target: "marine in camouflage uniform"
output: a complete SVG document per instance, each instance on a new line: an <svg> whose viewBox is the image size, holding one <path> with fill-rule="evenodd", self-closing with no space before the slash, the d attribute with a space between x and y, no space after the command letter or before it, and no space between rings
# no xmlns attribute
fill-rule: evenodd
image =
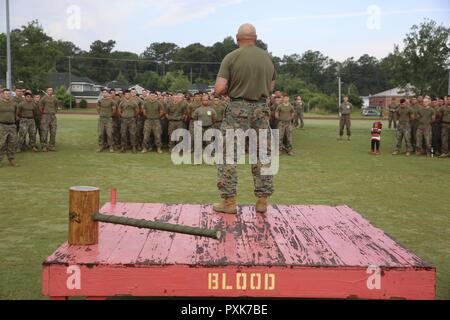
<svg viewBox="0 0 450 320"><path fill-rule="evenodd" d="M419 123L417 115L417 113L422 107L419 103L417 98L413 97L411 101L411 106L409 107L413 110L414 114L414 118L413 118L410 123L411 129L411 142L413 150L413 152L415 152L417 143L416 144L417 131Z"/></svg>
<svg viewBox="0 0 450 320"><path fill-rule="evenodd" d="M214 97L211 107L215 110L216 113L215 122L213 126L213 128L218 129L220 130L223 120L226 108L226 104L222 101L221 102L219 97Z"/></svg>
<svg viewBox="0 0 450 320"><path fill-rule="evenodd" d="M18 140L17 147L17 152L21 152L24 148L26 144L26 140L27 134L29 137L30 145L35 152L38 151L36 143L36 125L35 120L36 106L34 102L30 93L25 93L25 100L19 104L19 116L20 120Z"/></svg>
<svg viewBox="0 0 450 320"><path fill-rule="evenodd" d="M275 117L275 112L279 104L280 106L282 97L280 96L275 96L272 100L269 107L271 112L270 119L270 127L273 129L277 129L278 127L278 121Z"/></svg>
<svg viewBox="0 0 450 320"><path fill-rule="evenodd" d="M36 131L36 140L37 138L37 133L39 133L39 140L42 135L41 132L41 115L40 106L40 95L36 94L33 99L33 101L35 109L34 115Z"/></svg>
<svg viewBox="0 0 450 320"><path fill-rule="evenodd" d="M129 91L126 91L124 99L120 103L119 110L120 108L121 122L121 139L122 147L121 152L124 153L126 152L127 144L127 136L129 133L130 141L133 153L137 153L136 144L136 117L139 111L139 107L135 99L132 99Z"/></svg>
<svg viewBox="0 0 450 320"><path fill-rule="evenodd" d="M434 109L435 113L435 118L433 122L432 123L432 154L436 156L440 156L442 151L441 150L441 143L442 121L441 116L439 112L439 110L444 105L439 102L443 100L441 100L437 98L432 101L432 108Z"/></svg>
<svg viewBox="0 0 450 320"><path fill-rule="evenodd" d="M442 120L441 142L441 151L442 153L440 157L445 158L450 156L449 152L450 138L449 140L450 134L450 95L447 99L447 104L441 107L438 111Z"/></svg>
<svg viewBox="0 0 450 320"><path fill-rule="evenodd" d="M113 137L114 145L118 150L121 146L121 121L119 112L118 107L120 105L121 99L119 95L118 94L114 95L114 91L111 92L112 97L115 102L117 108L115 113L113 115L112 119L113 133Z"/></svg>
<svg viewBox="0 0 450 320"><path fill-rule="evenodd" d="M136 144L137 150L142 150L143 141L144 129L144 123L145 121L142 110L143 100L139 97L138 97L135 89L131 89L131 95L132 99L134 99L138 105L139 109L138 115L136 117Z"/></svg>
<svg viewBox="0 0 450 320"><path fill-rule="evenodd" d="M162 144L161 139L162 135L161 118L164 114L164 107L162 103L156 99L156 95L152 94L144 101L142 109L143 109L143 115L145 119L144 128L144 133L143 148L142 153L146 153L153 148L150 146L150 138L153 133L153 135L155 144L157 148L157 151L160 155L162 152Z"/></svg>
<svg viewBox="0 0 450 320"><path fill-rule="evenodd" d="M222 95L227 93L232 100L227 108L222 126L222 133L225 138L228 129L234 130L241 129L245 132L249 129L255 129L259 136L261 129L267 130L267 152L270 159L271 155L270 110L267 100L274 86L276 72L271 59L267 52L256 46L256 30L250 23L240 26L237 36L237 40L240 48L230 53L224 58L218 74L216 86L216 93ZM218 165L218 189L224 202L214 205L214 211L233 214L237 213L236 199L237 193L237 147L235 143L235 161L233 165L226 162L226 143L224 143L224 163ZM273 181L273 175L262 175L262 168L270 170L271 163L262 165L258 154L258 163L251 165L254 185L254 192L258 199L255 210L260 213L267 213L268 199L274 192Z"/></svg>
<svg viewBox="0 0 450 320"><path fill-rule="evenodd" d="M187 118L188 112L188 105L184 102L182 97L179 94L175 99L174 103L169 103L166 107L166 116L169 122L168 126L169 146L169 152L171 152L173 147L174 147L174 143L171 138L174 131L178 129L183 129L184 127L183 121Z"/></svg>
<svg viewBox="0 0 450 320"><path fill-rule="evenodd" d="M56 115L58 108L58 102L57 98L53 94L53 89L49 88L47 91L47 95L42 98L40 102L41 115L41 144L43 152L52 151L56 151L56 142L57 124L57 120ZM50 131L50 141L48 144L48 137Z"/></svg>
<svg viewBox="0 0 450 320"><path fill-rule="evenodd" d="M427 156L431 157L432 139L432 128L431 124L435 119L435 111L430 105L430 98L425 96L424 102L424 106L416 112L417 119L419 124L418 125L416 137L416 155L423 154L422 147L423 140L425 140L426 152Z"/></svg>
<svg viewBox="0 0 450 320"><path fill-rule="evenodd" d="M24 90L20 88L16 88L15 92L15 96L11 99L15 102L17 106L21 106L19 105L24 102ZM17 119L16 124L17 129L17 133L19 133L20 127L20 119Z"/></svg>
<svg viewBox="0 0 450 320"><path fill-rule="evenodd" d="M283 151L283 148L290 156L294 155L293 151L292 140L292 132L293 128L292 125L292 121L295 115L295 110L293 106L289 102L289 97L285 97L283 103L278 106L275 112L275 119L279 120L278 124L280 143L280 151Z"/></svg>
<svg viewBox="0 0 450 320"><path fill-rule="evenodd" d="M396 111L398 107L395 103L392 102L389 106L388 110L389 112L389 129L392 129L392 123L395 130L397 127L397 113Z"/></svg>
<svg viewBox="0 0 450 320"><path fill-rule="evenodd" d="M2 161L5 154L7 155L9 162L11 166L17 166L15 159L15 155L17 140L17 136L16 121L18 117L18 107L16 103L11 99L11 93L8 89L4 89L1 96L0 101L0 166L2 165Z"/></svg>
<svg viewBox="0 0 450 320"><path fill-rule="evenodd" d="M300 128L303 129L304 127L304 105L300 96L299 95L296 99L294 106L295 112L294 124L296 128Z"/></svg>
<svg viewBox="0 0 450 320"><path fill-rule="evenodd" d="M198 93L194 96L194 100L192 103L188 105L188 118L187 122L189 123L189 129L191 137L192 140L194 136L194 122L192 118L193 117L193 113L202 106L202 101L201 103L202 95L199 93Z"/></svg>
<svg viewBox="0 0 450 320"><path fill-rule="evenodd" d="M115 102L107 91L103 89L103 98L98 102L97 106L97 110L99 115L98 126L98 135L99 147L98 152L101 152L107 148L109 148L110 153L114 153L113 127L113 122L112 118L116 111L117 106Z"/></svg>
<svg viewBox="0 0 450 320"><path fill-rule="evenodd" d="M411 133L410 120L414 118L414 113L413 109L408 106L405 99L401 99L401 105L396 110L398 122L396 134L396 142L394 150L393 155L398 155L402 148L402 143L405 139L406 151L406 155L409 156L413 152L413 148L411 142Z"/></svg>
<svg viewBox="0 0 450 320"><path fill-rule="evenodd" d="M351 130L351 116L353 109L353 105L348 101L348 97L346 95L344 98L344 102L340 105L339 109L340 119L340 126L339 139L343 139L342 138L344 134L344 128L346 128L348 139L350 142L352 133Z"/></svg>

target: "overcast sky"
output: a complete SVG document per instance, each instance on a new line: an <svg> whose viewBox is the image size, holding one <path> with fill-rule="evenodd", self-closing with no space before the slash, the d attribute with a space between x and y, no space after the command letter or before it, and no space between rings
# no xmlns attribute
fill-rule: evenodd
<svg viewBox="0 0 450 320"><path fill-rule="evenodd" d="M398 0L394 1L380 0L305 1L289 0L268 1L252 0L129 0L125 1L107 0L10 0L12 28L17 28L34 19L38 19L47 33L56 39L69 40L86 51L94 40L106 41L112 39L117 41L116 50L142 53L151 42L173 42L181 46L197 42L208 46L228 36L234 36L239 25L245 22L251 22L256 26L259 37L270 46L268 50L279 56L297 53L302 53L307 50L318 50L336 60L342 60L350 56L358 57L365 53L381 58L391 52L395 43L400 43L413 24L418 24L426 18L434 19L439 23L450 27L450 2L446 0ZM0 30L5 33L5 0L0 0Z"/></svg>

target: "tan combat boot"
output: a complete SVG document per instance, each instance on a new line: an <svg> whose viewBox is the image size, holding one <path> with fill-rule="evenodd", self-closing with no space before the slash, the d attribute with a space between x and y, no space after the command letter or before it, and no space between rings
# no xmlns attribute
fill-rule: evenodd
<svg viewBox="0 0 450 320"><path fill-rule="evenodd" d="M256 205L256 212L260 213L264 213L263 214L267 212L268 202L268 198L266 197L260 197L257 202Z"/></svg>
<svg viewBox="0 0 450 320"><path fill-rule="evenodd" d="M220 203L214 204L213 209L214 211L222 213L231 214L237 214L237 210L236 201L234 197L232 198L225 198L222 203Z"/></svg>
<svg viewBox="0 0 450 320"><path fill-rule="evenodd" d="M19 166L15 161L14 159L10 160L9 159L9 163L11 167L19 167Z"/></svg>
<svg viewBox="0 0 450 320"><path fill-rule="evenodd" d="M163 152L161 148L159 147L157 150L158 155L159 154L163 154Z"/></svg>

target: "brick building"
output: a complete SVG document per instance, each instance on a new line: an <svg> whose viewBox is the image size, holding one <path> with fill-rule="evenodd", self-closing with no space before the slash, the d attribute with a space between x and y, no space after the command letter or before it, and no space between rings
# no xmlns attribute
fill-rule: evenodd
<svg viewBox="0 0 450 320"><path fill-rule="evenodd" d="M406 97L410 97L414 95L411 89L410 85L407 89L401 88L396 88L384 91L369 97L369 105L375 107L380 107L385 109L393 102L399 104L401 99Z"/></svg>

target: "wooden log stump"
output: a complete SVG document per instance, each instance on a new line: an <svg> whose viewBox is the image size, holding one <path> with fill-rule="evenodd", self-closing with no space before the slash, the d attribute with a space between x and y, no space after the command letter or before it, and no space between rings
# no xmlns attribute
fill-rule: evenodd
<svg viewBox="0 0 450 320"><path fill-rule="evenodd" d="M98 244L98 222L92 219L92 214L99 212L99 205L100 189L93 187L81 187L79 186L70 188L69 221L69 237L68 241L70 245L94 245Z"/></svg>

